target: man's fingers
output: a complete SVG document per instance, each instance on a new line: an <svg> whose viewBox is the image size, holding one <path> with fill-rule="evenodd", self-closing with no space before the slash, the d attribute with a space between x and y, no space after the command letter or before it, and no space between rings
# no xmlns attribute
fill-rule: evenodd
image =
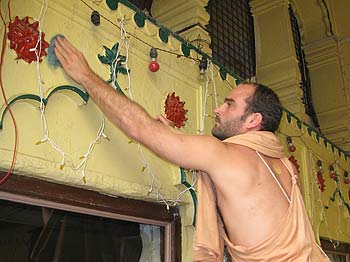
<svg viewBox="0 0 350 262"><path fill-rule="evenodd" d="M64 65L66 62L66 60L62 54L59 48L55 47L55 50L54 48L56 56L62 65Z"/></svg>
<svg viewBox="0 0 350 262"><path fill-rule="evenodd" d="M78 51L69 41L64 38L62 38L61 37L60 42L67 52L68 53L74 53Z"/></svg>
<svg viewBox="0 0 350 262"><path fill-rule="evenodd" d="M54 45L58 47L60 52L61 52L61 55L67 57L67 58L72 55L75 54L79 53L79 52L69 41L62 37L60 37L58 36Z"/></svg>
<svg viewBox="0 0 350 262"><path fill-rule="evenodd" d="M69 52L68 54L66 47L65 49L63 42L59 38L58 36L55 42L55 51L56 55L59 59L60 60L63 58L68 57L69 57ZM58 55L57 56L58 52L60 55L61 59L60 59Z"/></svg>

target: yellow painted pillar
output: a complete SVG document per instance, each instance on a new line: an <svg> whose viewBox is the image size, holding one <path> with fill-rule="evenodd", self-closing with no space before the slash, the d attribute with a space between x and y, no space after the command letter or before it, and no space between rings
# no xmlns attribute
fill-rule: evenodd
<svg viewBox="0 0 350 262"><path fill-rule="evenodd" d="M350 7L349 1L341 0L343 1L330 1L327 6L320 4L324 21L324 26L322 31L318 29L319 23L305 19L305 26L307 34L305 34L306 41L305 52L308 63L312 85L313 101L320 123L322 132L324 134L335 143L347 151L350 151L350 111L349 107L350 103L350 93L349 89L350 83L350 68L349 64L350 50L350 30L348 27L348 11ZM327 10L330 15L328 19ZM324 9L328 6L328 10ZM312 32L320 32L317 34Z"/></svg>
<svg viewBox="0 0 350 262"><path fill-rule="evenodd" d="M295 114L303 121L308 122L308 118L304 111L304 106L302 102L303 93L300 87L301 77L298 66L291 25L289 11L288 12L289 0L252 0L250 3L252 14L254 17L254 23L256 54L257 80L261 83L266 85L274 89L281 99L282 105Z"/></svg>
<svg viewBox="0 0 350 262"><path fill-rule="evenodd" d="M211 39L205 28L209 21L209 14L204 10L209 0L179 0L175 1L157 0L153 0L152 7L152 14L155 19L166 26L172 31L177 33L186 40L206 53L211 55L211 50L209 46Z"/></svg>

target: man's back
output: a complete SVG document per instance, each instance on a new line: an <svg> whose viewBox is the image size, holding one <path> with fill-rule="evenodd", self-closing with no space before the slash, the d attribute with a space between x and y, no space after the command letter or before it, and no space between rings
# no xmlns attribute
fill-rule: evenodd
<svg viewBox="0 0 350 262"><path fill-rule="evenodd" d="M219 238L223 239L234 261L239 262L277 261L284 262L308 262L312 261L329 262L328 258L317 244L305 208L301 192L297 183L298 179L296 170L280 150L270 150L269 143L257 147L250 144L254 139L261 140L260 134L250 134L234 138L226 144L227 151L222 158L220 168L216 171L222 173L212 175L216 196L219 213L223 223L219 223L218 232ZM217 254L209 259L204 257L199 244L195 250L195 261L220 261L220 255L209 249L207 254ZM269 140L278 144L277 139L266 134L261 135ZM197 243L201 243L201 239L197 237Z"/></svg>
<svg viewBox="0 0 350 262"><path fill-rule="evenodd" d="M214 181L216 188L218 201L218 205L225 227L226 232L231 242L235 244L249 247L264 239L270 234L286 213L289 206L288 200L277 183L255 151L244 146L231 144L227 144L227 153L222 159L222 169L218 172L222 172L219 181ZM278 180L290 199L292 185L291 176L280 160L263 155L263 158L274 171Z"/></svg>

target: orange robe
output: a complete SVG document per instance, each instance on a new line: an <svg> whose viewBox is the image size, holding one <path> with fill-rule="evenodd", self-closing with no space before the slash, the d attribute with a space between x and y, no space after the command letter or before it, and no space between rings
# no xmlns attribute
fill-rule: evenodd
<svg viewBox="0 0 350 262"><path fill-rule="evenodd" d="M323 252L316 242L312 228L306 212L304 204L300 190L296 183L296 177L294 173L290 161L283 155L283 148L276 136L272 132L256 131L231 137L223 142L238 144L246 146L269 157L280 158L290 173L293 184L289 207L276 228L262 241L250 247L236 246L228 239L217 211L215 189L208 175L204 173L199 174L197 192L198 190L198 201L197 220L194 250L193 261L218 262L223 262L223 248L225 244L234 262L284 262L288 261L292 262L330 262L329 258Z"/></svg>

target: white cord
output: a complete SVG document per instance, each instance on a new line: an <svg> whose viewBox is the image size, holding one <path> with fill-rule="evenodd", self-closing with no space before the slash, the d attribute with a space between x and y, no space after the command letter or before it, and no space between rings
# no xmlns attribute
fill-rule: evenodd
<svg viewBox="0 0 350 262"><path fill-rule="evenodd" d="M207 116L206 110L207 98L209 95L209 83L210 79L208 76L207 70L206 69L204 73L205 79L205 90L202 105L202 115L200 129L198 130L199 132L199 134L204 134L205 130L205 120Z"/></svg>
<svg viewBox="0 0 350 262"><path fill-rule="evenodd" d="M178 194L176 199L172 200L167 198L160 193L162 186L158 178L154 174L151 167L148 162L146 158L142 147L140 143L136 143L137 148L139 157L143 167L141 172L147 171L147 174L150 185L149 189L148 194L154 193L158 201L164 203L167 207L168 210L170 206L174 206L178 205L183 194L194 188L197 180L193 180L191 186L182 191ZM123 47L125 47L126 53L125 57L126 57L125 61L121 64L125 66L127 72L128 80L127 88L129 99L133 100L130 71L128 66L129 54L129 42L125 28L125 19L119 20L120 34L120 40L117 51L116 56L112 64L113 68L112 85L117 90L116 83L116 68L120 58L119 57L121 51ZM195 176L192 176L192 180Z"/></svg>
<svg viewBox="0 0 350 262"><path fill-rule="evenodd" d="M214 65L210 59L209 61L208 60L209 64L209 65L211 69L211 80L213 84L214 98L215 107L217 108L218 107L218 103L217 99L218 95L215 81L214 74Z"/></svg>
<svg viewBox="0 0 350 262"><path fill-rule="evenodd" d="M334 242L331 237L331 234L330 234L328 222L325 210L325 206L322 200L322 193L320 189L318 187L318 183L316 183L315 187L318 189L316 189L318 192L318 200L316 200L320 203L321 207L321 212L323 219L323 220L325 224L328 237L329 241L330 241L334 248L334 250L337 246L337 243ZM313 166L311 171L314 170L315 170L315 163L314 158L315 157L311 156ZM319 168L317 165L317 170L319 170ZM310 151L311 153L311 150Z"/></svg>
<svg viewBox="0 0 350 262"><path fill-rule="evenodd" d="M108 138L104 133L105 125L105 120L103 114L101 114L101 124L95 139L91 142L86 153L82 157L82 161L76 166L75 166L71 157L63 151L59 145L49 136L49 130L45 113L45 107L41 75L40 66L40 60L42 41L42 30L41 30L46 12L48 7L48 0L43 0L41 9L38 18L36 19L39 23L38 27L39 35L35 48L29 51L34 51L36 55L36 61L37 77L40 100L41 122L43 137L37 144L48 142L52 147L55 150L61 155L62 159L60 165L60 170L65 166L66 162L70 162L69 166L74 170L77 171L82 168L82 177L85 184L85 174L87 162L91 155L94 148L96 144L100 143L101 137Z"/></svg>

